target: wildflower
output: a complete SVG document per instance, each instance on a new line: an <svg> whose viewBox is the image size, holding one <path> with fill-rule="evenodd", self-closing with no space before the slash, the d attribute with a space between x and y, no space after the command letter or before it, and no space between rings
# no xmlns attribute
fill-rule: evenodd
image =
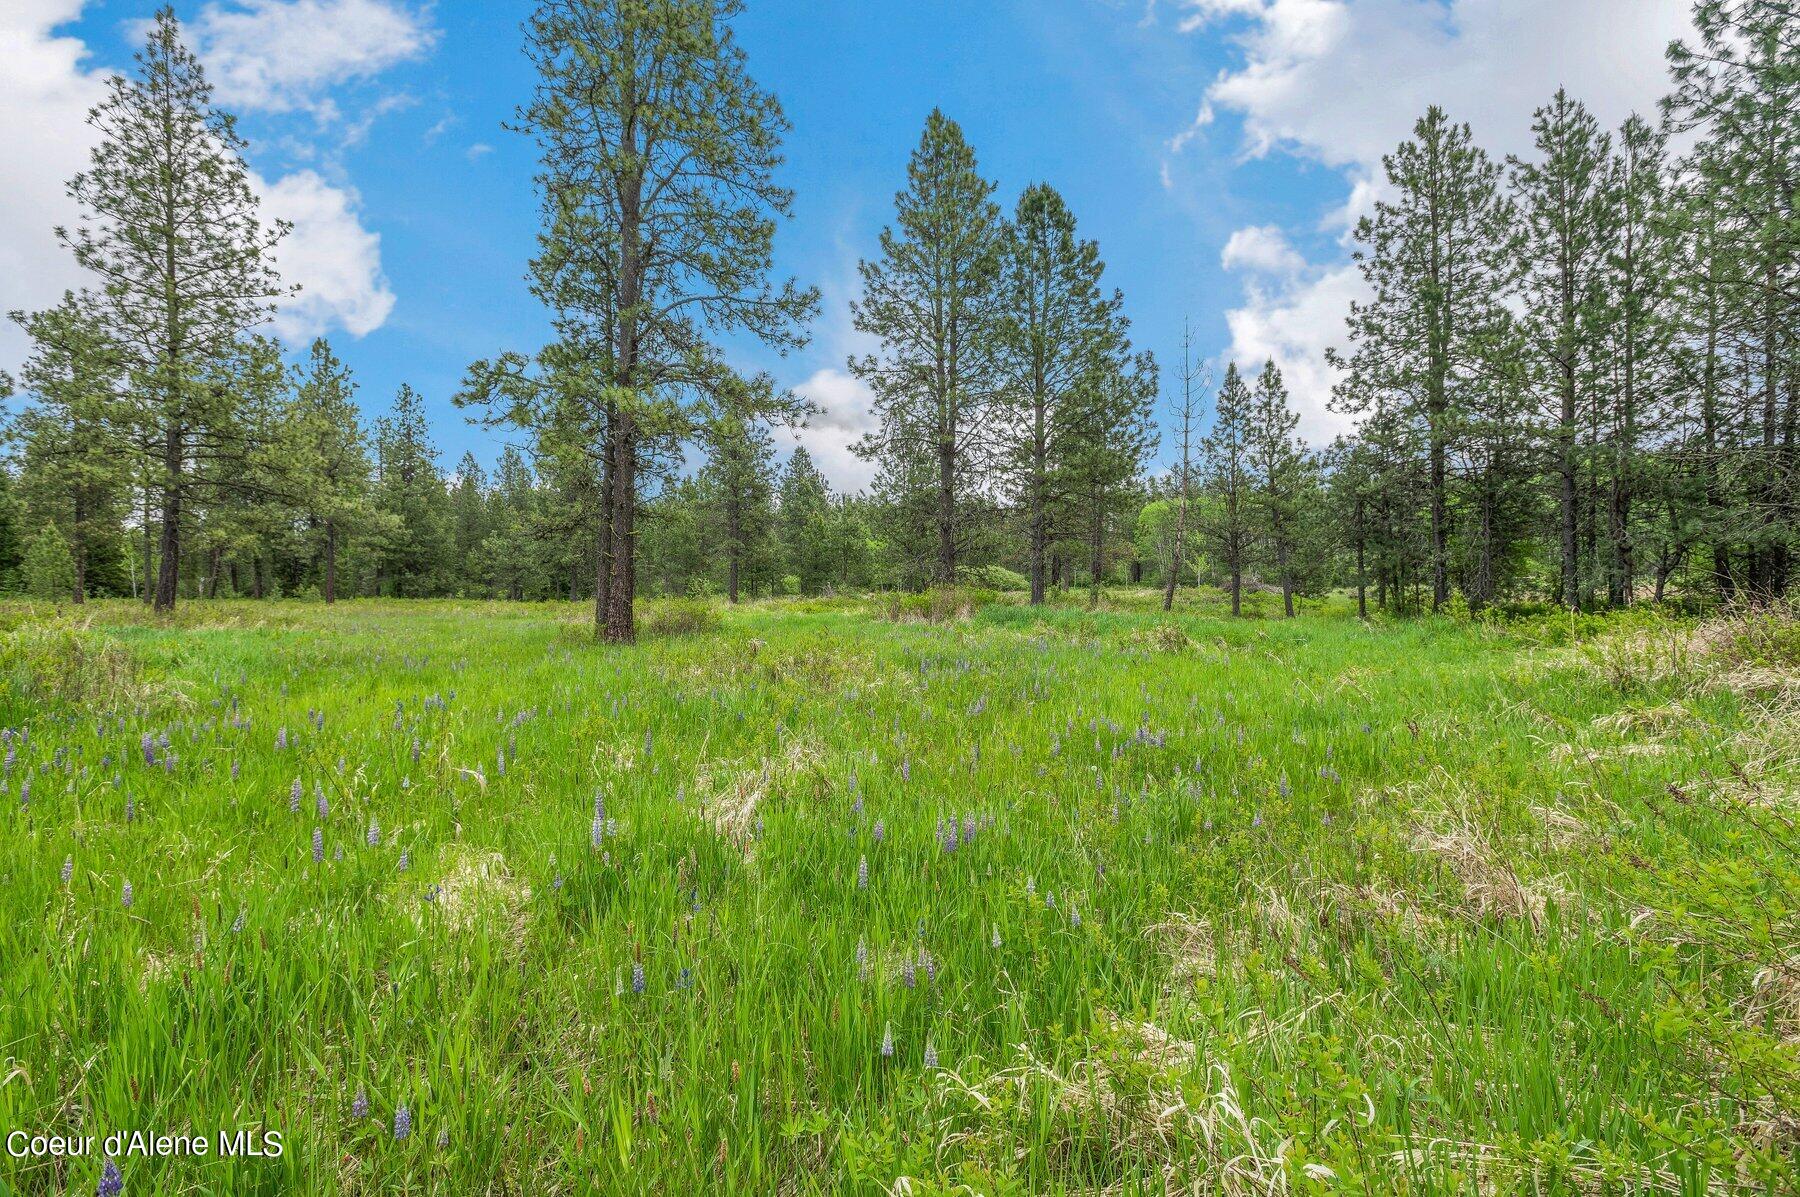
<svg viewBox="0 0 1800 1197"><path fill-rule="evenodd" d="M315 864L322 863L324 854L324 842L322 828L315 827L312 834L312 859Z"/></svg>
<svg viewBox="0 0 1800 1197"><path fill-rule="evenodd" d="M393 1135L396 1140L404 1140L410 1136L412 1129L412 1115L407 1105L401 1104L396 1110L394 1120Z"/></svg>
<svg viewBox="0 0 1800 1197"><path fill-rule="evenodd" d="M154 765L156 761L156 745L154 736L147 732L141 736L140 746L146 765ZM12 758L12 748L8 749L8 762L10 766Z"/></svg>
<svg viewBox="0 0 1800 1197"><path fill-rule="evenodd" d="M909 960L902 967L902 977L904 985L909 989L916 987L916 969L913 961Z"/></svg>
<svg viewBox="0 0 1800 1197"><path fill-rule="evenodd" d="M860 858L857 875L857 885L859 889L867 889L869 881L869 872L868 861L866 855Z"/></svg>
<svg viewBox="0 0 1800 1197"><path fill-rule="evenodd" d="M334 848L333 860L340 863L344 857L344 849L341 843Z"/></svg>
<svg viewBox="0 0 1800 1197"><path fill-rule="evenodd" d="M411 744L411 754L412 762L415 766L419 764L421 752L421 744L419 738L413 737Z"/></svg>
<svg viewBox="0 0 1800 1197"><path fill-rule="evenodd" d="M910 758L903 758L902 767L902 776L903 782L910 782Z"/></svg>
<svg viewBox="0 0 1800 1197"><path fill-rule="evenodd" d="M410 868L410 858L409 851L403 849L400 855L397 865L397 871L405 872Z"/></svg>
<svg viewBox="0 0 1800 1197"><path fill-rule="evenodd" d="M104 1162L102 1175L96 1190L97 1197L119 1197L123 1192L124 1187L122 1174L113 1158L109 1155Z"/></svg>
<svg viewBox="0 0 1800 1197"><path fill-rule="evenodd" d="M329 802L319 783L315 783L316 805L318 816L322 821L329 817Z"/></svg>
<svg viewBox="0 0 1800 1197"><path fill-rule="evenodd" d="M883 843L885 836L885 824L883 820L877 820L874 826L872 833L873 841L877 844Z"/></svg>
<svg viewBox="0 0 1800 1197"><path fill-rule="evenodd" d="M125 822L131 823L135 821L136 813L135 802L133 798L128 796L126 801L125 810Z"/></svg>
<svg viewBox="0 0 1800 1197"><path fill-rule="evenodd" d="M677 989L685 989L690 987L692 983L692 973L690 967L684 967L679 970L677 985Z"/></svg>
<svg viewBox="0 0 1800 1197"><path fill-rule="evenodd" d="M449 1132L447 1128L442 1128L439 1133L436 1140L436 1148L441 1151L448 1148L450 1140Z"/></svg>
<svg viewBox="0 0 1800 1197"><path fill-rule="evenodd" d="M895 1051L891 1020L884 1027L884 1034L881 1046L881 1055L885 1058L892 1058Z"/></svg>
<svg viewBox="0 0 1800 1197"><path fill-rule="evenodd" d="M230 929L233 935L239 934L243 931L246 920L246 911L241 907Z"/></svg>
<svg viewBox="0 0 1800 1197"><path fill-rule="evenodd" d="M634 962L632 969L632 992L637 995L644 994L646 987L645 972L641 962Z"/></svg>
<svg viewBox="0 0 1800 1197"><path fill-rule="evenodd" d="M592 822L590 833L590 844L595 849L599 849L605 834L605 822L597 815Z"/></svg>
<svg viewBox="0 0 1800 1197"><path fill-rule="evenodd" d="M369 1104L366 1092L363 1088L359 1087L353 1099L351 1110L351 1114L354 1119L360 1120L367 1117L369 1110Z"/></svg>
<svg viewBox="0 0 1800 1197"><path fill-rule="evenodd" d="M289 805L290 813L298 813L302 794L302 785L300 777L296 777L290 786Z"/></svg>
<svg viewBox="0 0 1800 1197"><path fill-rule="evenodd" d="M132 885L128 879L123 884L121 894L122 907L129 909L134 905L134 893Z"/></svg>
<svg viewBox="0 0 1800 1197"><path fill-rule="evenodd" d="M20 801L22 807L29 804L31 785L31 780L28 775L22 781L20 793Z"/></svg>
<svg viewBox="0 0 1800 1197"><path fill-rule="evenodd" d="M1079 930L1082 924L1080 913L1078 909L1071 909L1071 924L1073 928Z"/></svg>
<svg viewBox="0 0 1800 1197"><path fill-rule="evenodd" d="M1253 818L1252 824L1253 828L1261 827L1263 822L1260 814L1256 814Z"/></svg>
<svg viewBox="0 0 1800 1197"><path fill-rule="evenodd" d="M61 877L62 883L66 886L71 883L74 868L73 864L72 855L66 856L61 871Z"/></svg>
<svg viewBox="0 0 1800 1197"><path fill-rule="evenodd" d="M231 760L230 767L230 776L232 781L235 782L239 779L240 767L240 762L235 757Z"/></svg>
<svg viewBox="0 0 1800 1197"><path fill-rule="evenodd" d="M1002 945L1002 940L996 924L992 929L990 945L993 949L999 949Z"/></svg>
<svg viewBox="0 0 1800 1197"><path fill-rule="evenodd" d="M285 725L279 728L275 746L278 751L286 749L288 737Z"/></svg>
<svg viewBox="0 0 1800 1197"><path fill-rule="evenodd" d="M371 847L378 847L380 843L380 829L378 820L371 818L367 834L367 844Z"/></svg>
<svg viewBox="0 0 1800 1197"><path fill-rule="evenodd" d="M923 1059L924 1067L928 1069L935 1069L939 1067L939 1058L933 1042L928 1038Z"/></svg>

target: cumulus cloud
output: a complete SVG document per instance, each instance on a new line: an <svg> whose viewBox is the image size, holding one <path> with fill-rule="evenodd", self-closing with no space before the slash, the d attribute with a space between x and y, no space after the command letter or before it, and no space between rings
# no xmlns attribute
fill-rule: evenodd
<svg viewBox="0 0 1800 1197"><path fill-rule="evenodd" d="M1431 103L1473 126L1477 140L1496 156L1531 153L1530 115L1563 84L1613 127L1634 111L1649 114L1668 87L1663 52L1670 40L1691 36L1690 0L1184 0L1177 28L1192 36L1226 36L1242 54L1239 65L1222 73L1200 98L1205 112L1237 115L1243 138L1238 152L1254 157L1282 153L1336 169L1346 184L1341 204L1322 215L1321 227L1346 233L1382 194L1381 157L1399 143ZM1337 419L1325 411L1331 377L1322 359L1325 347L1341 344L1349 301L1364 293L1343 242L1329 260L1308 264L1271 228L1239 230L1225 249L1225 265L1244 275L1244 303L1227 314L1233 340L1228 355L1247 365L1272 354L1285 371L1305 419L1317 430L1333 429ZM1200 132L1191 127L1171 148L1186 146Z"/></svg>
<svg viewBox="0 0 1800 1197"><path fill-rule="evenodd" d="M87 110L102 98L105 75L87 64L87 46L77 38L57 36L54 30L80 13L81 0L5 0L0 11L0 141L0 159L8 163L5 186L0 186L0 368L15 367L27 351L23 333L2 315L5 311L39 308L53 303L62 291L85 281L66 249L55 239L54 225L71 221L72 211L63 189L66 179L85 166L90 139L84 120Z"/></svg>
<svg viewBox="0 0 1800 1197"><path fill-rule="evenodd" d="M1288 275L1296 274L1305 267L1304 258L1288 241L1284 233L1275 225L1240 228L1230 236L1221 256L1223 267L1228 270L1239 270L1261 274Z"/></svg>
<svg viewBox="0 0 1800 1197"><path fill-rule="evenodd" d="M312 170L299 170L270 183L254 179L267 218L288 220L294 227L276 251L276 261L285 282L300 285L300 294L285 302L276 316L275 332L290 343L305 341L336 326L359 338L384 324L396 301L380 266L380 236L363 226L357 209L358 199L353 191L331 184Z"/></svg>
<svg viewBox="0 0 1800 1197"><path fill-rule="evenodd" d="M819 408L804 428L775 428L774 439L781 449L805 447L819 470L838 493L853 493L866 488L874 480L875 467L852 452L852 446L866 433L874 430L877 423L872 411L872 393L862 381L841 368L820 369L792 389Z"/></svg>
<svg viewBox="0 0 1800 1197"><path fill-rule="evenodd" d="M53 304L64 290L94 284L55 237L54 227L75 225L81 216L65 193L66 180L86 165L94 139L84 116L103 96L107 71L90 63L88 48L81 39L56 32L81 14L82 0L4 0L0 10L0 130L0 159L9 163L6 186L0 189L0 311L37 309ZM396 300L381 271L379 236L364 225L355 192L308 169L274 179L252 178L266 218L291 220L295 229L276 255L285 279L304 288L280 313L276 328L284 337L303 338L336 327L361 337L384 323ZM15 368L29 350L24 337L10 321L0 323L0 369Z"/></svg>
<svg viewBox="0 0 1800 1197"><path fill-rule="evenodd" d="M195 43L213 78L220 98L227 106L272 112L309 111L327 121L338 114L328 90L341 85L371 78L403 62L421 57L433 47L438 35L425 10L392 0L238 0L234 3L209 3L192 24Z"/></svg>

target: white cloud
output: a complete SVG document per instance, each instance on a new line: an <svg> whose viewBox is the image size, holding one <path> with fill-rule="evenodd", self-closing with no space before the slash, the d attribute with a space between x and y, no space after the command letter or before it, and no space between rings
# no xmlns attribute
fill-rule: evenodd
<svg viewBox="0 0 1800 1197"><path fill-rule="evenodd" d="M465 152L465 156L469 161L474 162L493 152L494 147L486 143L473 143Z"/></svg>
<svg viewBox="0 0 1800 1197"><path fill-rule="evenodd" d="M1220 257L1225 270L1284 276L1296 274L1305 267L1305 261L1277 226L1265 225L1238 229L1230 237Z"/></svg>
<svg viewBox="0 0 1800 1197"><path fill-rule="evenodd" d="M289 220L294 227L275 253L284 281L301 286L300 294L284 303L275 320L275 332L295 345L337 326L359 338L382 326L397 301L383 274L380 259L380 236L362 225L355 192L329 183L312 170L300 170L271 183L254 179L267 218Z"/></svg>
<svg viewBox="0 0 1800 1197"><path fill-rule="evenodd" d="M193 39L226 106L275 112L307 110L326 122L336 118L337 110L327 90L342 84L369 79L398 64L422 56L433 47L438 36L425 11L394 0L236 0L232 3L208 3L193 23Z"/></svg>
<svg viewBox="0 0 1800 1197"><path fill-rule="evenodd" d="M41 308L55 302L60 293L85 281L66 249L56 240L52 227L73 217L64 189L65 181L85 165L91 139L84 121L87 110L103 96L104 75L86 65L87 47L77 38L55 36L55 28L78 15L82 0L4 0L0 5L0 160L7 163L5 186L0 186L0 368L14 368L25 355L27 343L21 331L2 315L8 310Z"/></svg>
<svg viewBox="0 0 1800 1197"><path fill-rule="evenodd" d="M1342 204L1323 215L1320 227L1345 234L1382 194L1381 157L1404 139L1431 103L1472 125L1477 141L1496 156L1531 153L1531 113L1564 84L1607 125L1615 126L1633 111L1650 114L1668 86L1663 52L1670 40L1691 36L1690 0L1185 0L1179 28L1187 34L1223 32L1242 49L1242 65L1222 73L1202 96L1203 110L1240 116L1245 154L1258 157L1280 152L1335 168L1346 182ZM1306 265L1275 229L1238 230L1224 251L1225 266L1245 273L1243 304L1228 313L1232 356L1247 368L1272 354L1286 374L1309 436L1342 430L1341 419L1324 410L1333 376L1322 359L1325 347L1343 344L1348 303L1365 292L1344 246L1330 261ZM1171 148L1188 144L1193 126Z"/></svg>
<svg viewBox="0 0 1800 1197"><path fill-rule="evenodd" d="M94 284L54 236L55 225L75 225L81 216L65 193L66 180L85 166L94 140L84 116L103 97L106 72L88 64L88 47L77 37L57 35L56 29L80 16L83 0L0 0L0 144L0 159L9 163L6 185L0 188L0 312L52 305L65 289ZM382 325L396 301L381 272L379 236L363 225L355 193L307 169L270 181L252 176L267 219L286 218L296 226L276 256L287 280L305 287L281 312L276 328L284 337L303 337L333 327L361 336ZM24 335L9 321L0 321L0 369L15 369L29 350Z"/></svg>
<svg viewBox="0 0 1800 1197"><path fill-rule="evenodd" d="M850 446L876 427L870 389L860 380L843 369L822 368L793 388L796 393L810 400L820 409L803 429L776 427L772 437L783 450L804 446L823 475L838 493L852 493L867 488L876 473L874 465L857 456Z"/></svg>

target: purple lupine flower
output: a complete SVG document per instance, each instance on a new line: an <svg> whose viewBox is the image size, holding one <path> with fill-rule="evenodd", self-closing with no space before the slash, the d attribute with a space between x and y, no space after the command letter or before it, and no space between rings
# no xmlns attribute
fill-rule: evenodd
<svg viewBox="0 0 1800 1197"><path fill-rule="evenodd" d="M891 1020L885 1026L880 1049L881 1055L885 1058L893 1058L895 1048Z"/></svg>
<svg viewBox="0 0 1800 1197"><path fill-rule="evenodd" d="M378 847L380 843L380 836L381 834L378 820L372 817L370 821L366 837L368 846L373 847Z"/></svg>
<svg viewBox="0 0 1800 1197"><path fill-rule="evenodd" d="M877 820L872 831L872 835L873 841L877 844L883 843L885 836L885 824L883 820Z"/></svg>
<svg viewBox="0 0 1800 1197"><path fill-rule="evenodd" d="M396 1140L404 1140L409 1137L412 1131L412 1115L407 1105L401 1104L396 1110L394 1120L393 1135Z"/></svg>
<svg viewBox="0 0 1800 1197"><path fill-rule="evenodd" d="M315 782L316 807L319 819L324 820L328 818L330 809L328 800L320 784Z"/></svg>
<svg viewBox="0 0 1800 1197"><path fill-rule="evenodd" d="M354 1119L361 1120L367 1117L369 1110L369 1102L365 1090L359 1087L353 1099L351 1110L351 1114Z"/></svg>
<svg viewBox="0 0 1800 1197"><path fill-rule="evenodd" d="M324 844L322 828L315 827L312 834L312 859L315 864L322 863L324 854Z"/></svg>
<svg viewBox="0 0 1800 1197"><path fill-rule="evenodd" d="M156 761L156 744L154 736L150 733L146 732L141 736L140 745L144 760L147 765L154 765ZM12 752L9 748L9 761Z"/></svg>
<svg viewBox="0 0 1800 1197"><path fill-rule="evenodd" d="M415 766L419 764L421 752L421 744L419 739L414 737L411 744L411 755L412 761Z"/></svg>
<svg viewBox="0 0 1800 1197"><path fill-rule="evenodd" d="M132 885L128 879L122 884L121 898L122 906L127 909L131 908L134 903L134 893Z"/></svg>
<svg viewBox="0 0 1800 1197"><path fill-rule="evenodd" d="M990 942L991 948L998 949L1003 945L997 924L993 926Z"/></svg>
<svg viewBox="0 0 1800 1197"><path fill-rule="evenodd" d="M101 1177L96 1190L96 1197L120 1197L124 1189L124 1184L122 1174L114 1159L109 1155L105 1160Z"/></svg>
<svg viewBox="0 0 1800 1197"><path fill-rule="evenodd" d="M916 972L914 963L910 959L903 964L902 975L903 984L909 989L916 987Z"/></svg>
<svg viewBox="0 0 1800 1197"><path fill-rule="evenodd" d="M397 871L403 872L408 870L410 866L410 857L409 850L403 849L397 863Z"/></svg>
<svg viewBox="0 0 1800 1197"><path fill-rule="evenodd" d="M241 934L244 928L246 920L246 911L241 907L231 927L232 935Z"/></svg>
<svg viewBox="0 0 1800 1197"><path fill-rule="evenodd" d="M285 724L279 728L275 746L278 751L286 749L288 740L287 731Z"/></svg>
<svg viewBox="0 0 1800 1197"><path fill-rule="evenodd" d="M939 1061L938 1054L932 1041L928 1038L924 1051L923 1064L926 1069L935 1069L939 1067Z"/></svg>
<svg viewBox="0 0 1800 1197"><path fill-rule="evenodd" d="M439 1133L436 1140L436 1148L441 1151L448 1148L450 1141L449 1132L447 1128L442 1128Z"/></svg>
<svg viewBox="0 0 1800 1197"><path fill-rule="evenodd" d="M868 961L868 949L865 939L859 938L855 955L859 973L859 979L866 981L870 974L870 967Z"/></svg>
<svg viewBox="0 0 1800 1197"><path fill-rule="evenodd" d="M334 849L333 858L335 862L341 862L344 858L344 850L343 846L340 842Z"/></svg>
<svg viewBox="0 0 1800 1197"><path fill-rule="evenodd" d="M1261 827L1263 821L1259 813L1253 816L1252 826L1255 828Z"/></svg>
<svg viewBox="0 0 1800 1197"><path fill-rule="evenodd" d="M1081 916L1078 909L1071 908L1071 924L1073 928L1079 930L1082 924Z"/></svg>
<svg viewBox="0 0 1800 1197"><path fill-rule="evenodd" d="M31 786L31 778L27 776L22 780L20 794L20 802L21 806L29 805Z"/></svg>
<svg viewBox="0 0 1800 1197"><path fill-rule="evenodd" d="M74 869L72 855L66 856L61 869L61 877L62 883L66 886L70 884Z"/></svg>
<svg viewBox="0 0 1800 1197"><path fill-rule="evenodd" d="M592 823L590 831L590 843L592 848L599 850L605 835L605 823L601 817L596 816Z"/></svg>
<svg viewBox="0 0 1800 1197"><path fill-rule="evenodd" d="M230 778L234 783L239 779L240 769L240 763L238 759L234 757L230 763Z"/></svg>
<svg viewBox="0 0 1800 1197"><path fill-rule="evenodd" d="M646 984L644 968L641 962L634 962L632 970L632 992L637 995L641 995L645 992Z"/></svg>
<svg viewBox="0 0 1800 1197"><path fill-rule="evenodd" d="M867 890L869 881L869 870L868 861L866 855L860 858L857 874L857 888Z"/></svg>
<svg viewBox="0 0 1800 1197"><path fill-rule="evenodd" d="M289 807L290 813L299 813L300 804L303 791L301 779L297 776L291 784L289 798Z"/></svg>
<svg viewBox="0 0 1800 1197"><path fill-rule="evenodd" d="M910 782L910 758L903 758L902 765L902 776L903 782Z"/></svg>
<svg viewBox="0 0 1800 1197"><path fill-rule="evenodd" d="M501 777L505 776L507 762L505 749L503 748L497 751L496 762L496 775Z"/></svg>

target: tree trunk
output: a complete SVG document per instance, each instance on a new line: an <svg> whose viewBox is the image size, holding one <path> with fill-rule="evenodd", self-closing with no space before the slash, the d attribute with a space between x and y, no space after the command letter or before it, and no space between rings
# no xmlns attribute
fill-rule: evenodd
<svg viewBox="0 0 1800 1197"><path fill-rule="evenodd" d="M335 520L328 518L325 522L325 570L324 601L328 604L334 603L336 596L336 563L337 549Z"/></svg>
<svg viewBox="0 0 1800 1197"><path fill-rule="evenodd" d="M180 522L182 513L183 481L182 437L179 428L171 426L165 434L164 452L165 488L162 507L161 554L153 605L153 609L159 612L171 612L176 604L180 553Z"/></svg>
<svg viewBox="0 0 1800 1197"><path fill-rule="evenodd" d="M946 437L941 439L938 446L939 470L937 528L938 543L936 569L938 583L946 586L955 584L956 578L956 564L954 514L954 476L955 458L953 441Z"/></svg>
<svg viewBox="0 0 1800 1197"><path fill-rule="evenodd" d="M732 495L727 505L728 529L728 602L735 606L739 601L742 518L740 508L739 496Z"/></svg>
<svg viewBox="0 0 1800 1197"><path fill-rule="evenodd" d="M1559 523L1561 562L1561 598L1563 606L1571 610L1579 610L1578 524L1576 507L1575 394L1572 364L1564 362L1558 436Z"/></svg>
<svg viewBox="0 0 1800 1197"><path fill-rule="evenodd" d="M611 507L612 548L611 570L608 578L604 638L609 643L626 644L635 643L634 598L635 444L631 416L622 412L614 442L610 501Z"/></svg>

